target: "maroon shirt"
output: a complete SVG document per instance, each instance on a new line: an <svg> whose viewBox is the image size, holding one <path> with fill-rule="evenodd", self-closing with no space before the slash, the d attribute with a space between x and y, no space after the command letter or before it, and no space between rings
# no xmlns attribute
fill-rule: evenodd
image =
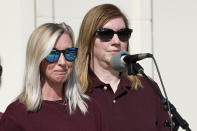
<svg viewBox="0 0 197 131"><path fill-rule="evenodd" d="M17 101L15 101L15 102L9 105L2 117L0 121L0 131L107 131L107 130L103 123L102 118L101 112L99 111L97 106L92 102L87 102L88 106L88 112L84 115L77 107L77 110L70 116L69 112L68 111L68 106L62 105L62 101L53 102L51 101L43 101L41 109L37 112L27 112L25 106Z"/></svg>
<svg viewBox="0 0 197 131"><path fill-rule="evenodd" d="M0 120L1 118L3 114L3 113L0 112Z"/></svg>
<svg viewBox="0 0 197 131"><path fill-rule="evenodd" d="M169 117L167 112L163 110L160 98L159 97L154 91L150 85L146 82L144 78L140 79L143 86L144 87L137 90L132 90L130 89L131 83L129 79L128 81L128 78L124 76L120 76L120 83L119 83L117 91L114 93L112 90L111 86L100 81L96 75L91 71L90 70L90 74L93 81L93 87L88 88L91 89L86 93L90 96L95 99L101 110L107 122L110 131L167 131L171 130L167 127L163 127L163 123L165 120L169 120Z"/></svg>

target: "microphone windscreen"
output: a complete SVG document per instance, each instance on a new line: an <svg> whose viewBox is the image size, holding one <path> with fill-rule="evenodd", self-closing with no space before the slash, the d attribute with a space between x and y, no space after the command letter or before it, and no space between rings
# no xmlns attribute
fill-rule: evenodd
<svg viewBox="0 0 197 131"><path fill-rule="evenodd" d="M113 69L118 71L121 72L128 70L127 69L127 65L125 64L123 64L122 60L121 62L121 57L125 55L129 55L129 53L124 51L120 51L122 52L119 52L112 56L111 61L110 59L110 64Z"/></svg>

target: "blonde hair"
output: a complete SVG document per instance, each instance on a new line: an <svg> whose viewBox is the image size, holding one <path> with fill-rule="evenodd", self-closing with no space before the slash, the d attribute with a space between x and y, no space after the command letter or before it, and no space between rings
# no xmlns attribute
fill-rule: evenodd
<svg viewBox="0 0 197 131"><path fill-rule="evenodd" d="M52 23L48 23L38 27L38 28L34 30L29 39L26 52L26 66L24 80L24 88L22 92L18 97L19 101L25 105L28 111L35 111L39 110L42 103L41 82L42 78L42 76L40 72L40 65L42 61L50 52L54 46L59 36L65 33L69 35L72 41L72 45L74 48L74 37L73 32L70 26L66 25L65 23L57 24ZM72 71L67 80L63 85L65 98L66 99L68 100L70 113L72 113L76 108L77 105L83 113L87 113L87 106L84 100L83 99L89 98L81 91L81 87L76 76L75 68L73 68Z"/></svg>
<svg viewBox="0 0 197 131"><path fill-rule="evenodd" d="M126 27L128 27L128 21L125 15L121 12L119 8L114 5L110 4L101 4L103 5L99 5L91 9L86 15L83 20L81 25L79 34L77 42L77 47L79 48L78 53L79 56L78 57L76 60L77 71L79 78L81 84L83 88L83 91L86 92L88 88L91 84L92 83L91 80L90 76L88 73L89 71L91 58L94 58L90 55L93 55L93 49L94 45L95 35L96 30L100 28L107 22L111 19L113 18L120 17L124 20ZM132 81L132 85L130 86L134 89L137 89L141 84L140 80L136 77L138 76L129 76L127 75L130 80ZM123 73L126 74L126 72Z"/></svg>

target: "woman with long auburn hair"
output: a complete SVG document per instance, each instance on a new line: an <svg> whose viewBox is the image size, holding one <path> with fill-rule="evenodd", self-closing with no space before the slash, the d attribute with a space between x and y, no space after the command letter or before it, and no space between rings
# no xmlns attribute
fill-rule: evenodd
<svg viewBox="0 0 197 131"><path fill-rule="evenodd" d="M133 30L129 28L129 24L127 18L120 9L116 6L112 4L101 4L89 10L85 16L83 20L81 25L77 42L78 51L79 57L76 59L77 73L84 92L91 97L95 99L95 101L99 106L103 113L108 126L111 131L158 131L169 130L169 128L163 126L165 120L169 120L168 112L164 111L159 97L152 89L151 87L142 76L138 75L133 75L129 76L126 71L118 71L113 69L110 65L110 60L112 56L122 51L128 51L129 47L129 40Z"/></svg>

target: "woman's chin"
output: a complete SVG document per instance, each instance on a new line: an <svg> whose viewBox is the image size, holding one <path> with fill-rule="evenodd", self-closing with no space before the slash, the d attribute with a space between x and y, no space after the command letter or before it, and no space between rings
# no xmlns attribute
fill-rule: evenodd
<svg viewBox="0 0 197 131"><path fill-rule="evenodd" d="M59 76L55 78L55 82L61 84L65 82L67 78L64 77L66 76Z"/></svg>

